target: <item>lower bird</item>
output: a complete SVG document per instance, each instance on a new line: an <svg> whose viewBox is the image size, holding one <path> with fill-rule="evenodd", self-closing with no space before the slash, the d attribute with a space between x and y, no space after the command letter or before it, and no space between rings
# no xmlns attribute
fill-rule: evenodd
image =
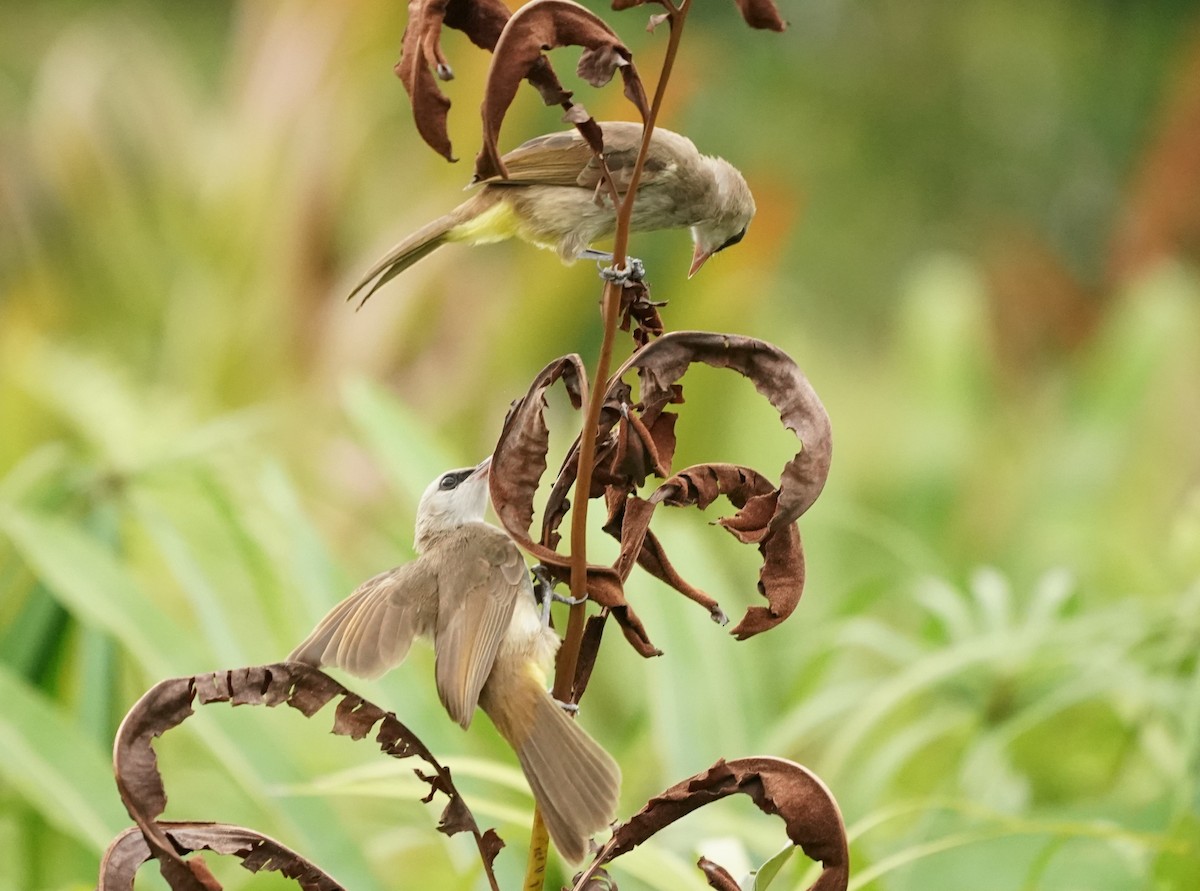
<svg viewBox="0 0 1200 891"><path fill-rule="evenodd" d="M522 554L505 532L483 520L488 494L489 458L476 467L444 472L425 491L418 505L415 542L418 559L371 578L335 607L287 658L318 667L335 666L359 677L376 677L403 661L415 636L433 638L438 695L450 716L467 729L478 705L515 751L554 844L565 859L575 864L586 856L588 838L609 826L617 808L621 772L614 761L546 691L546 673L560 642L543 617Z"/></svg>
<svg viewBox="0 0 1200 891"><path fill-rule="evenodd" d="M350 299L364 291L363 302L388 281L442 245L451 242L482 244L516 237L540 247L554 250L568 263L584 254L591 243L615 232L616 216L602 166L577 130L570 130L532 138L502 158L509 176L484 179L478 192L458 207L399 242L366 273L351 292ZM635 199L630 225L635 232L690 227L694 248L689 277L693 276L713 254L742 240L755 211L755 203L743 175L725 160L701 154L690 139L662 128L654 129ZM617 194L627 193L642 138L643 125L627 122L603 122L604 161Z"/></svg>

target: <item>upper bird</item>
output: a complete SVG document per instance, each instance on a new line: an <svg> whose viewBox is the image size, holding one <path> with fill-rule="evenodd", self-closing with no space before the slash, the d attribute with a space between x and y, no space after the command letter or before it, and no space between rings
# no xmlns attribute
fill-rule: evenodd
<svg viewBox="0 0 1200 891"><path fill-rule="evenodd" d="M453 210L399 242L367 272L350 293L351 299L365 288L364 301L389 280L446 242L481 244L517 237L536 246L555 250L569 264L594 241L615 232L615 212L600 163L577 129L533 138L502 157L509 177L485 179L479 192ZM688 277L693 276L710 256L742 239L755 212L755 202L741 173L724 159L703 155L688 138L662 128L655 128L635 199L631 222L634 231L690 227L695 248ZM618 194L628 190L643 133L643 125L629 122L602 122L605 161Z"/></svg>
<svg viewBox="0 0 1200 891"><path fill-rule="evenodd" d="M617 808L621 772L613 760L546 691L546 674L560 642L539 611L524 560L514 542L500 529L483 521L488 495L487 476L490 458L476 467L446 472L429 484L418 505L416 528L417 559L370 579L333 609L289 656L289 660L317 666L335 666L361 677L375 677L403 661L415 636L431 637L434 641L436 682L440 699L451 717L466 729L478 705L514 749L557 849L572 864L587 855L587 838L608 826Z"/></svg>

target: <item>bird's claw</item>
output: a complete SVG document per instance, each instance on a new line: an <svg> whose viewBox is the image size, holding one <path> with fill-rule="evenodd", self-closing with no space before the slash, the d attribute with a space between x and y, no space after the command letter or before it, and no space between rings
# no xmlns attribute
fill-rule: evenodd
<svg viewBox="0 0 1200 891"><path fill-rule="evenodd" d="M539 603L543 602L546 598L546 595L553 592L553 582L550 576L549 568L543 563L536 563L530 570L533 581L535 595Z"/></svg>
<svg viewBox="0 0 1200 891"><path fill-rule="evenodd" d="M554 582L550 574L549 568L544 563L538 563L532 567L530 571L533 579L534 597L539 607L543 624L548 625L550 617L550 607L553 602L563 603L572 606L585 602L587 598L586 594L578 599L558 594L554 590Z"/></svg>
<svg viewBox="0 0 1200 891"><path fill-rule="evenodd" d="M531 575L533 579L533 591L539 610L543 626L549 627L550 617L550 609L552 601L557 597L553 590L553 582L549 574L549 569L541 562L531 568Z"/></svg>
<svg viewBox="0 0 1200 891"><path fill-rule="evenodd" d="M639 258L629 257L623 266L614 266L604 267L599 270L600 277L607 282L611 282L626 287L632 284L643 282L645 277L645 265Z"/></svg>

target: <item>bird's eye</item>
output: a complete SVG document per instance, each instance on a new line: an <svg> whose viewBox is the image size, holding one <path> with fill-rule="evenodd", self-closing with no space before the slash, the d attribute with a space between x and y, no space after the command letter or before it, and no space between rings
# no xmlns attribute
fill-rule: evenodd
<svg viewBox="0 0 1200 891"><path fill-rule="evenodd" d="M447 474L440 479L439 489L446 491L455 489L458 485L460 481L457 474Z"/></svg>
<svg viewBox="0 0 1200 891"><path fill-rule="evenodd" d="M729 238L716 249L714 253L721 251L740 242L745 236L747 230L744 226L739 232Z"/></svg>

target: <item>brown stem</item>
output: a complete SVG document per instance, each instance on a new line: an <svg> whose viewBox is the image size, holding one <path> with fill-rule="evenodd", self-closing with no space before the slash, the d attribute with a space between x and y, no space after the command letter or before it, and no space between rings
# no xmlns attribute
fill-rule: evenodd
<svg viewBox="0 0 1200 891"><path fill-rule="evenodd" d="M611 366L612 349L618 324L622 286L609 281L603 291L603 311L604 331L587 412L581 430L571 529L571 563L570 590L572 598L580 602L570 608L564 642L559 651L553 690L555 697L564 702L570 701L586 615L586 550L587 512L594 462L597 430ZM678 7L668 7L670 34L662 68L648 116L645 121L643 137L626 194L618 209L613 255L614 267L620 268L626 265L633 203L648 152L653 131L677 53L691 0L682 0Z"/></svg>
<svg viewBox="0 0 1200 891"><path fill-rule="evenodd" d="M573 689L586 618L587 514L594 464L598 428L612 362L613 346L618 325L623 286L610 280L604 287L602 300L603 336L585 416L581 429L570 535L571 558L570 593L577 602L570 608L565 636L557 658L553 695L561 702L577 701ZM643 136L628 188L618 207L613 254L613 266L619 269L627 265L630 228L633 206L654 128L677 53L685 20L692 0L681 0L677 8L668 1L669 40L653 100L645 122ZM535 807L525 891L535 891L539 877L543 882L547 836L540 811Z"/></svg>

